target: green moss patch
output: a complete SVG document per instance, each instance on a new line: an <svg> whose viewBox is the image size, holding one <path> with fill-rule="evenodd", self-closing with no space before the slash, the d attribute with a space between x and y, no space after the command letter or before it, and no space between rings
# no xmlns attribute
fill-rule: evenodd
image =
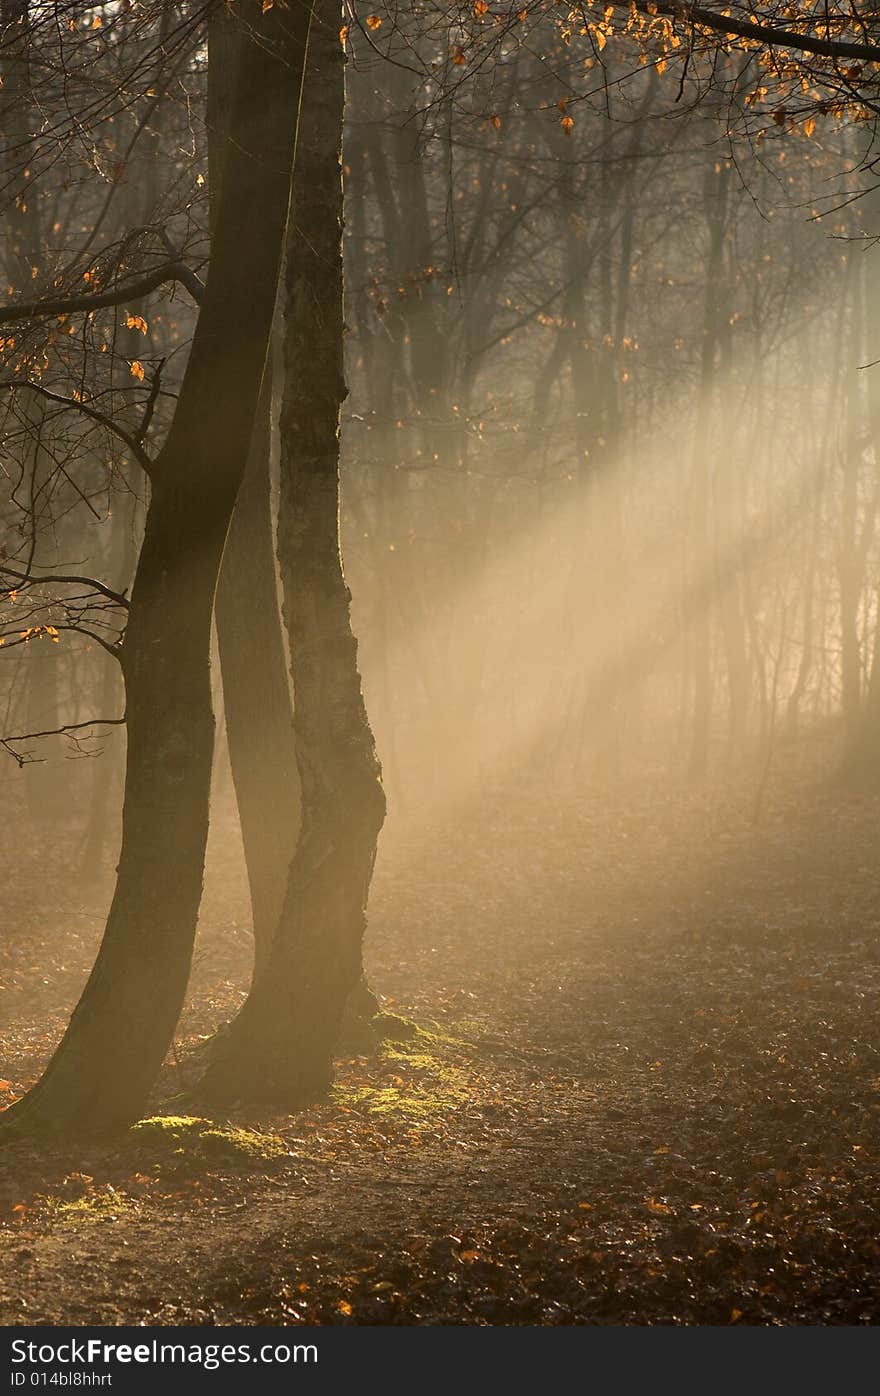
<svg viewBox="0 0 880 1396"><path fill-rule="evenodd" d="M289 1156L289 1150L282 1138L254 1130L228 1125L221 1125L207 1118L169 1115L148 1118L137 1122L129 1131L130 1140L136 1145L143 1164L166 1173L185 1173L214 1168L254 1168L263 1165L276 1165Z"/></svg>
<svg viewBox="0 0 880 1396"><path fill-rule="evenodd" d="M400 1124L411 1128L436 1122L464 1106L473 1096L473 1083L459 1066L444 1059L431 1049L435 1042L433 1035L413 1024L416 1032L402 1040L395 1038L385 1040L380 1059L387 1078L380 1085L359 1082L339 1083L332 1087L330 1099L338 1108Z"/></svg>
<svg viewBox="0 0 880 1396"><path fill-rule="evenodd" d="M77 1225L117 1219L122 1214L131 1212L135 1207L132 1199L109 1187L98 1190L89 1190L79 1197L71 1199L50 1196L40 1199L41 1208L47 1216L65 1225Z"/></svg>

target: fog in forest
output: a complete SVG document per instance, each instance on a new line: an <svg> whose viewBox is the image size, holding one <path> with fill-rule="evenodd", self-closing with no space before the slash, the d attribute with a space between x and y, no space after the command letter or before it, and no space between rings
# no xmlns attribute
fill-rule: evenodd
<svg viewBox="0 0 880 1396"><path fill-rule="evenodd" d="M11 1129L62 1138L177 1113L281 1137L326 1186L406 1160L398 1222L473 1268L491 1254L497 1278L444 1290L447 1260L413 1260L412 1291L370 1254L394 1237L349 1199L337 1223L311 1212L298 1270L222 1299L99 1301L104 1322L337 1322L473 1322L875 1322L867 1177L880 871L875 854L880 775L880 207L875 138L877 63L744 39L643 7L413 8L356 15L319 3L305 50L300 5L10 4L0 6L0 264L0 796L8 899L0 1067ZM531 1174L509 1204L542 1277L514 1301L498 1197ZM739 1287L713 1271L715 1245L735 1276L752 1272L758 1206L777 1236L776 1268ZM56 1181L12 1169L9 1226L41 1213ZM556 1249L607 1215L609 1230L578 1251L586 1279L558 1286ZM837 1240L819 1239L805 1195L835 1170ZM631 1216L642 1217L643 1279L622 1282ZM457 1148L489 1173L471 1196L448 1161ZM656 1237L681 1217L687 1283ZM135 1155L106 1176L121 1195L151 1168ZM74 1184L90 1206L106 1165L85 1160ZM64 1288L32 1312L68 1322ZM743 6L750 23L782 22L773 7ZM713 1245L690 1237L713 1216ZM132 1207L159 1196L141 1180Z"/></svg>
<svg viewBox="0 0 880 1396"><path fill-rule="evenodd" d="M861 717L872 691L877 588L874 340L871 332L873 209L856 126L819 141L786 132L745 154L734 142L743 114L730 98L676 112L656 75L633 78L607 116L589 107L568 132L522 59L500 72L492 100L510 109L499 130L483 117L420 110L420 91L396 74L392 94L377 89L376 59L351 72L345 153L347 374L341 453L343 550L367 702L389 797L388 842L397 817L422 823L502 787L514 801L534 782L615 789L661 771L672 784L708 780L720 787L746 764L760 785L765 767L821 734L830 760L877 760ZM60 461L48 466L34 493L40 566L128 576L142 527L143 489L119 459L83 499ZM6 661L5 729L10 735L79 723L120 703L96 645L41 635ZM122 735L102 728L14 745L41 764L3 774L14 803L34 789L63 817L94 807L90 842L112 857L121 770ZM7 407L7 528L26 532L21 486L36 431L23 400ZM147 369L164 355L163 314L117 336ZM220 738L215 774L217 807L231 806L219 664L213 676ZM32 612L9 598L8 625L27 624ZM174 318L172 345L190 331Z"/></svg>

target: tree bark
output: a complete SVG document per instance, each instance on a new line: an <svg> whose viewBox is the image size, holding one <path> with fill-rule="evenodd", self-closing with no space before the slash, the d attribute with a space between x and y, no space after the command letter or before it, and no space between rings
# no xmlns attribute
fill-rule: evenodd
<svg viewBox="0 0 880 1396"><path fill-rule="evenodd" d="M238 1018L221 1040L201 1085L213 1099L266 1098L293 1104L326 1089L346 1002L360 980L366 903L385 806L378 760L363 700L339 544L339 410L346 393L343 370L341 130L344 99L344 55L338 39L339 7L332 1L320 4L313 25L294 186L294 215L287 247L285 377L281 419L281 472L279 514L279 556L294 683L294 728L302 797L302 822L282 913L265 971L255 982Z"/></svg>
<svg viewBox="0 0 880 1396"><path fill-rule="evenodd" d="M117 884L99 956L64 1038L39 1084L2 1118L3 1131L41 1133L97 1132L126 1125L142 1111L174 1032L186 989L203 876L213 740L210 674L210 634L214 594L221 555L252 432L267 354L289 198L301 78L309 23L307 7L273 8L264 13L257 0L230 9L219 5L209 24L209 83L231 84L229 131L209 280L172 426L157 463L124 646L123 667L127 693L128 745L122 845ZM236 36L230 64L212 62L231 28Z"/></svg>
<svg viewBox="0 0 880 1396"><path fill-rule="evenodd" d="M272 383L267 372L243 481L238 495L223 558L215 606L229 756L238 807L252 906L255 976L263 970L280 915L299 824L299 785L293 729L291 698L277 586L270 469Z"/></svg>

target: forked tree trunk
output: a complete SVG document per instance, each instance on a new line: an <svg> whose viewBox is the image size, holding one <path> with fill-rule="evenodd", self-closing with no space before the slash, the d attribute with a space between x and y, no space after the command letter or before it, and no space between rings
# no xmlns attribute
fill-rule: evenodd
<svg viewBox="0 0 880 1396"><path fill-rule="evenodd" d="M132 597L123 664L128 704L128 748L122 846L116 888L99 957L60 1046L38 1086L1 1118L4 1130L50 1133L93 1132L125 1125L141 1113L173 1035L185 993L202 884L213 742L209 655L212 609L220 559L252 432L267 354L288 205L301 76L309 21L308 7L264 8L255 0L234 7L217 6L209 35L209 82L233 85L219 210L207 288L173 422L159 458ZM230 68L214 62L230 25L236 29Z"/></svg>
<svg viewBox="0 0 880 1396"><path fill-rule="evenodd" d="M302 797L302 823L282 914L265 971L256 981L237 1019L219 1042L202 1087L212 1098L264 1097L293 1104L326 1088L346 1002L360 978L366 902L385 805L378 762L362 696L339 544L339 409L346 392L343 373L341 136L344 89L344 57L339 41L339 6L332 0L320 6L313 23L305 98L299 131L292 226L287 248L285 378L281 420L279 555L294 682L294 728Z"/></svg>

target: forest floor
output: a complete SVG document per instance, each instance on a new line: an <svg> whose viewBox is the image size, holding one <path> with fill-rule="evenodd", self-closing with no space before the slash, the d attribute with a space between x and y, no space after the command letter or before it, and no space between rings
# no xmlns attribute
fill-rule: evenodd
<svg viewBox="0 0 880 1396"><path fill-rule="evenodd" d="M343 1062L328 1101L294 1116L242 1111L209 1127L188 1120L138 1127L122 1141L70 1151L7 1147L0 1159L0 1323L413 1323L871 1323L880 1319L880 1036L877 1017L880 799L837 791L795 766L770 788L760 823L752 824L755 773L688 792L659 777L617 792L510 787L424 823L393 818L383 842L370 911L369 972L389 1011L419 1023L419 1036ZM25 821L7 843L4 940L0 949L0 1092L11 1100L34 1079L65 1022L95 951L106 891L75 892L76 838L27 836ZM156 1115L191 1077L200 1039L234 1011L248 979L249 947L240 854L222 827L215 833L193 983L178 1042L156 1095Z"/></svg>

